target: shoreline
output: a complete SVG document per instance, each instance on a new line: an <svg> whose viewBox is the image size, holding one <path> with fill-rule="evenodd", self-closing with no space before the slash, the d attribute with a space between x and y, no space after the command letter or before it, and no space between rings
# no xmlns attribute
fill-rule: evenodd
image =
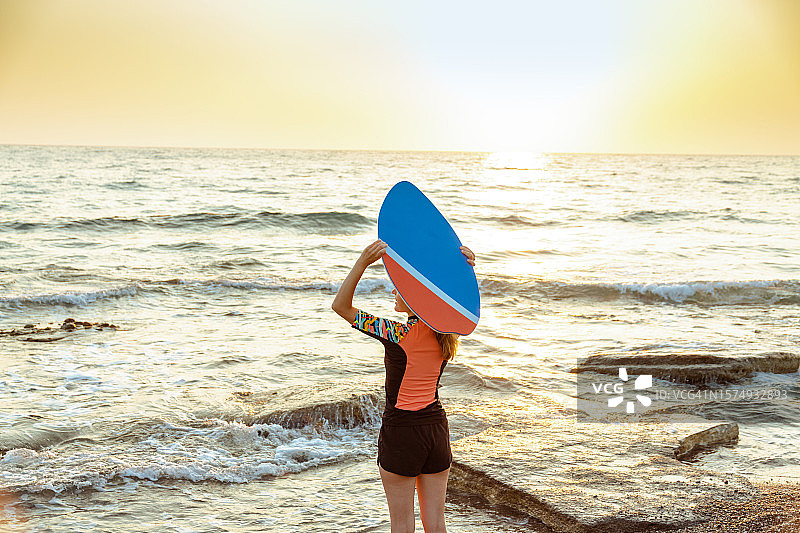
<svg viewBox="0 0 800 533"><path fill-rule="evenodd" d="M654 533L758 533L795 533L800 531L800 483L752 481L753 485L762 491L761 495L747 502L739 503L730 502L723 508L716 506L712 502L703 507L709 518L701 523L677 529L653 529Z"/></svg>
<svg viewBox="0 0 800 533"><path fill-rule="evenodd" d="M588 530L600 533L625 533L629 531L656 533L797 533L800 529L800 482L760 482L752 481L754 485L762 491L762 495L747 502L735 504L729 503L723 508L711 501L703 508L707 513L707 519L692 525L675 528L660 527L631 529L617 526L602 527ZM532 530L538 533L559 533L559 530L552 528L533 516L522 513L515 509L501 505L475 501L467 495L456 492L454 495L448 494L448 501L457 502L489 509L517 520L527 519Z"/></svg>

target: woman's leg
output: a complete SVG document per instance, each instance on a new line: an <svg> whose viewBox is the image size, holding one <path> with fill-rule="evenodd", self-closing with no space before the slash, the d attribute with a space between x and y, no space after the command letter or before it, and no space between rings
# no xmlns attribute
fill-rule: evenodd
<svg viewBox="0 0 800 533"><path fill-rule="evenodd" d="M447 468L445 471L433 474L422 474L416 477L416 482L421 518L425 533L446 533L444 513L447 483L450 468Z"/></svg>
<svg viewBox="0 0 800 533"><path fill-rule="evenodd" d="M412 533L415 527L414 506L414 496L415 478L400 475L389 472L385 470L379 465L379 470L387 500L390 515L391 525L391 533Z"/></svg>

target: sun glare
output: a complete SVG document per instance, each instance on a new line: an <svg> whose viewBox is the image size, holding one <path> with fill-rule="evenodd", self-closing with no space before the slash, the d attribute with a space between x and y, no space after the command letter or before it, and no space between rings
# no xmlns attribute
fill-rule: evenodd
<svg viewBox="0 0 800 533"><path fill-rule="evenodd" d="M493 152L487 156L484 162L484 168L491 169L530 170L541 170L546 163L547 159L543 154L532 152Z"/></svg>

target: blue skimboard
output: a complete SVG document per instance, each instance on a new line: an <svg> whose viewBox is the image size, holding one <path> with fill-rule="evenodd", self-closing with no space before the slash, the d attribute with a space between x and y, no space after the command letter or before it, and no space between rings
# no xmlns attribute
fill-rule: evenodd
<svg viewBox="0 0 800 533"><path fill-rule="evenodd" d="M432 329L441 333L455 333L466 336L476 328L480 314L480 296L475 272L460 250L461 242L449 223L428 198L416 187L408 181L401 181L390 190L381 207L378 219L378 237L389 245L383 256L384 265L392 282L409 308Z"/></svg>

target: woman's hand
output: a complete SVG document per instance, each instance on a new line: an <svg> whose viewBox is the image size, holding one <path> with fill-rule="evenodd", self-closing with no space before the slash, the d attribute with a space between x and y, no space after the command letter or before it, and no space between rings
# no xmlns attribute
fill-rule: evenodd
<svg viewBox="0 0 800 533"><path fill-rule="evenodd" d="M387 244L381 240L377 240L365 248L338 290L331 307L334 311L350 323L354 321L357 315L357 311L352 302L356 287L358 282L368 266L380 259L384 252Z"/></svg>
<svg viewBox="0 0 800 533"><path fill-rule="evenodd" d="M374 263L381 258L385 251L387 244L379 239L366 247L357 261L358 264L365 269L370 265Z"/></svg>
<svg viewBox="0 0 800 533"><path fill-rule="evenodd" d="M465 246L461 246L460 249L461 253L466 257L468 263L474 267L475 265L475 254L469 248Z"/></svg>

